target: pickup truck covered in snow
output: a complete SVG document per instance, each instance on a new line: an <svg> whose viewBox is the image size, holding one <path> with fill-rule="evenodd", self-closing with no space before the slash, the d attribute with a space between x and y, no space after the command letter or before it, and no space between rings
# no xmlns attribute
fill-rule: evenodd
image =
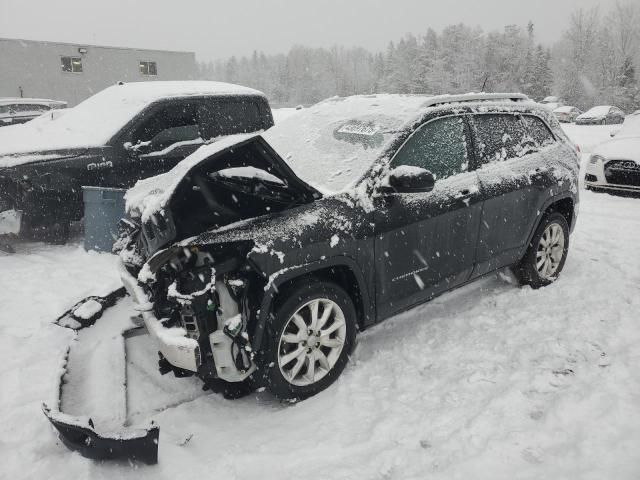
<svg viewBox="0 0 640 480"><path fill-rule="evenodd" d="M137 180L167 171L207 142L225 135L266 130L274 124L269 104L262 93L245 87L215 82L141 82L117 84L102 91L59 116L0 130L0 234L42 233L45 239L63 243L68 235L69 223L82 217L82 186L97 186L127 188L133 186Z"/></svg>

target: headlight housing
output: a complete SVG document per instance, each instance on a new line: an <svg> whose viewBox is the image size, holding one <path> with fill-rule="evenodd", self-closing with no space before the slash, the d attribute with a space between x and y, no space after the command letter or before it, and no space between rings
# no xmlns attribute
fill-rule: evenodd
<svg viewBox="0 0 640 480"><path fill-rule="evenodd" d="M590 164L595 164L600 162L604 162L605 158L599 155L591 155L590 159L589 160Z"/></svg>

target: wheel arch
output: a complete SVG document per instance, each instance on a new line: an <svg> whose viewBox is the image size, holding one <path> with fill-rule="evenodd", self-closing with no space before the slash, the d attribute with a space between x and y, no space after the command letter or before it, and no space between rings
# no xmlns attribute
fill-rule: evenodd
<svg viewBox="0 0 640 480"><path fill-rule="evenodd" d="M353 301L356 310L358 327L364 329L375 322L375 306L364 276L358 265L351 257L339 256L323 260L317 261L283 270L279 275L270 277L270 281L265 288L265 292L261 304L257 323L253 335L252 346L255 351L259 350L263 340L264 331L268 321L272 318L274 309L278 304L278 299L283 297L288 289L292 288L298 282L305 279L312 279L329 281L335 283L344 289Z"/></svg>
<svg viewBox="0 0 640 480"><path fill-rule="evenodd" d="M577 215L576 214L577 197L568 192L567 193L549 198L543 205L540 210L540 214L532 230L529 235L526 245L528 246L531 242L533 237L544 217L552 212L557 212L563 215L565 218L569 227L569 232L573 231Z"/></svg>

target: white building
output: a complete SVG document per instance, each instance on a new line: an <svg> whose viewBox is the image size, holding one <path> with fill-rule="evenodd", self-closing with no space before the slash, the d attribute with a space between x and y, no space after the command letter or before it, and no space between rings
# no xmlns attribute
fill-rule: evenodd
<svg viewBox="0 0 640 480"><path fill-rule="evenodd" d="M181 80L191 80L196 78L196 65L194 52L185 52L109 47L90 45L0 38L0 97L28 97L47 98L67 101L70 107L74 105L106 87L120 81Z"/></svg>

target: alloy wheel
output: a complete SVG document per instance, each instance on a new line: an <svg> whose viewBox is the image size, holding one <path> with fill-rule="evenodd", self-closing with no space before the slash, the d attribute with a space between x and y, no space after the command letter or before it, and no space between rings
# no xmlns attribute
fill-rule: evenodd
<svg viewBox="0 0 640 480"><path fill-rule="evenodd" d="M546 228L540 238L536 254L536 269L540 277L546 280L552 280L557 272L564 255L565 239L564 231L560 225L556 223L550 223Z"/></svg>
<svg viewBox="0 0 640 480"><path fill-rule="evenodd" d="M344 313L337 303L324 297L310 301L303 305L289 318L282 332L278 346L278 362L281 373L290 384L298 386L307 386L316 383L328 374L337 362L344 347L347 334L347 327Z"/></svg>

